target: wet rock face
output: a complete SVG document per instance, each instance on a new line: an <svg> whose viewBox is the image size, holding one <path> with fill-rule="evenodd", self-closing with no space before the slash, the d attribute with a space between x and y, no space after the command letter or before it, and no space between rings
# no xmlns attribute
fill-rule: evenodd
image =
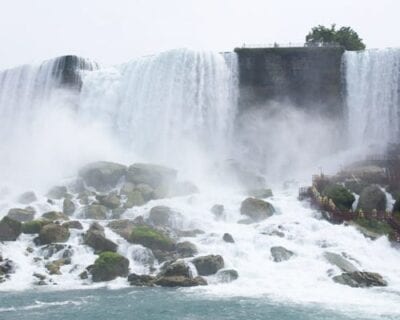
<svg viewBox="0 0 400 320"><path fill-rule="evenodd" d="M279 246L274 246L276 247L271 247L270 251L274 261L276 262L280 262L288 260L294 256L294 253L291 251L283 247Z"/></svg>
<svg viewBox="0 0 400 320"><path fill-rule="evenodd" d="M216 275L217 278L219 282L226 283L228 283L237 280L239 277L239 275L237 271L233 269L227 269L223 270L219 270Z"/></svg>
<svg viewBox="0 0 400 320"><path fill-rule="evenodd" d="M346 259L340 255L335 253L329 252L325 252L324 255L325 259L330 263L336 266L344 272L355 272L359 270L350 262Z"/></svg>
<svg viewBox="0 0 400 320"><path fill-rule="evenodd" d="M375 209L379 211L384 211L386 208L386 196L384 192L376 185L372 185L363 189L363 191L361 192L357 208L357 210L362 210L365 212L371 212Z"/></svg>
<svg viewBox="0 0 400 320"><path fill-rule="evenodd" d="M92 187L99 191L105 192L116 186L119 181L125 174L127 169L126 166L117 163L101 161L102 162L95 162L87 165L80 170L79 174L87 186Z"/></svg>
<svg viewBox="0 0 400 320"><path fill-rule="evenodd" d="M66 242L69 238L70 234L68 229L60 225L51 223L44 226L40 231L39 235L39 239L41 244L47 244L59 242Z"/></svg>
<svg viewBox="0 0 400 320"><path fill-rule="evenodd" d="M31 221L34 219L35 211L31 209L27 209L13 208L9 210L7 216L12 219L20 222L24 222Z"/></svg>
<svg viewBox="0 0 400 320"><path fill-rule="evenodd" d="M69 219L69 217L64 214L65 213L54 211L49 211L51 212L47 212L42 215L42 218L51 221L58 221L56 220L68 221Z"/></svg>
<svg viewBox="0 0 400 320"><path fill-rule="evenodd" d="M204 278L200 277L190 278L182 276L164 276L166 277L162 277L155 279L154 284L164 287L190 287L203 285L207 285L207 282Z"/></svg>
<svg viewBox="0 0 400 320"><path fill-rule="evenodd" d="M96 199L98 200L100 204L108 208L109 209L115 209L119 207L121 203L120 198L116 193L112 192L112 193L105 195L96 195Z"/></svg>
<svg viewBox="0 0 400 320"><path fill-rule="evenodd" d="M90 271L92 275L92 280L95 282L109 281L113 280L118 277L127 277L129 273L129 260L122 256L117 253L111 252L103 252L96 260L93 266Z"/></svg>
<svg viewBox="0 0 400 320"><path fill-rule="evenodd" d="M22 226L21 222L12 219L6 216L0 222L0 241L16 241L19 236L22 232Z"/></svg>
<svg viewBox="0 0 400 320"><path fill-rule="evenodd" d="M97 220L103 220L107 219L107 214L108 210L105 206L96 204L91 204L93 205L88 205L84 208L83 213L84 211L84 218L88 219Z"/></svg>
<svg viewBox="0 0 400 320"><path fill-rule="evenodd" d="M348 286L353 287L372 287L379 286L377 287L387 286L387 283L380 274L376 273L355 271L357 272L347 272L342 274L338 276L333 277L333 280L337 283Z"/></svg>
<svg viewBox="0 0 400 320"><path fill-rule="evenodd" d="M251 198L247 198L242 202L240 210L240 213L250 218L252 221L257 222L264 220L270 217L274 214L274 209L272 205L268 202L259 199Z"/></svg>
<svg viewBox="0 0 400 320"><path fill-rule="evenodd" d="M183 258L184 258L192 257L198 253L196 246L192 243L188 241L184 241L176 244L176 250L179 256Z"/></svg>
<svg viewBox="0 0 400 320"><path fill-rule="evenodd" d="M192 260L192 262L195 266L199 275L204 276L212 275L218 272L218 270L222 269L224 266L224 261L221 255L208 255L208 256L204 256L198 257Z"/></svg>
<svg viewBox="0 0 400 320"><path fill-rule="evenodd" d="M227 233L226 232L223 236L223 241L227 242L228 243L233 243L235 242L231 234Z"/></svg>
<svg viewBox="0 0 400 320"><path fill-rule="evenodd" d="M83 228L82 224L78 221L76 220L72 220L74 221L68 221L62 224L62 226L67 228L70 229L74 229L83 230Z"/></svg>
<svg viewBox="0 0 400 320"><path fill-rule="evenodd" d="M132 165L128 168L127 175L127 180L135 184L146 184L150 186L155 189L162 185L168 185L175 182L177 175L177 171L169 168L157 165L149 164L137 163Z"/></svg>
<svg viewBox="0 0 400 320"><path fill-rule="evenodd" d="M131 286L152 286L154 285L155 277L148 275L140 275L133 273L128 276L128 282L129 282Z"/></svg>
<svg viewBox="0 0 400 320"><path fill-rule="evenodd" d="M106 238L104 232L104 228L100 227L99 229L98 224L95 223L91 225L91 226L84 236L84 243L89 246L93 248L96 252L103 252L105 251L116 252L118 247L114 242Z"/></svg>
<svg viewBox="0 0 400 320"><path fill-rule="evenodd" d="M164 206L156 206L151 209L149 214L148 221L151 225L162 227L166 227L171 226L171 223L175 214L176 213L169 208L170 207Z"/></svg>

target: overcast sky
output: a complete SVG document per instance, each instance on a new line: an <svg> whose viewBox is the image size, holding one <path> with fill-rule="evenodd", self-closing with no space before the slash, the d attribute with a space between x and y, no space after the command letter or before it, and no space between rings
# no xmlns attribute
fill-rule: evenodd
<svg viewBox="0 0 400 320"><path fill-rule="evenodd" d="M253 44L297 42L303 42L305 34L314 26L320 24L328 25L332 23L352 26L364 40L368 47L400 47L399 33L400 29L400 0L241 0L81 0L0 0L0 69L65 54L75 54L91 58L105 64L114 64L124 62L139 56L179 47L220 51L230 50L245 43Z"/></svg>

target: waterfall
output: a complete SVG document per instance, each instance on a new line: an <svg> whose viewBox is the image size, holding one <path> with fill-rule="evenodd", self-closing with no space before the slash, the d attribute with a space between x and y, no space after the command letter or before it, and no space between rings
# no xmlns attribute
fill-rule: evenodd
<svg viewBox="0 0 400 320"><path fill-rule="evenodd" d="M400 49L381 49L377 50L368 50L360 52L346 52L344 56L346 87L346 94L350 140L351 145L358 147L365 147L376 145L385 146L390 143L397 143L400 136L400 101L399 97L400 85Z"/></svg>
<svg viewBox="0 0 400 320"><path fill-rule="evenodd" d="M236 96L237 74L236 57L234 53L225 56L221 54L208 52L198 52L187 50L175 50L142 58L120 66L93 72L84 79L79 113L81 118L90 121L94 118L98 119L112 131L124 145L134 150L136 154L148 160L166 162L170 160L185 159L194 155L214 157L218 154L226 157L236 112Z"/></svg>

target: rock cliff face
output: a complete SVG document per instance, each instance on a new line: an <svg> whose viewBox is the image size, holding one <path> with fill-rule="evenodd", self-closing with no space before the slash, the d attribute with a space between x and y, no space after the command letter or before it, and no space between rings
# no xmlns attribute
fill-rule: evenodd
<svg viewBox="0 0 400 320"><path fill-rule="evenodd" d="M234 50L238 54L240 94L239 103L241 110L253 107L266 106L269 101L288 102L300 108L314 109L322 115L340 117L343 111L342 92L343 83L341 74L343 49L339 47L331 48L318 48L300 47L298 48L238 48Z"/></svg>

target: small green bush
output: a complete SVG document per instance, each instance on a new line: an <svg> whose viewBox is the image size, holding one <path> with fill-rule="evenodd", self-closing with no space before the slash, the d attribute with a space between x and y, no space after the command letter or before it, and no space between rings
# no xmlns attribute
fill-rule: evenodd
<svg viewBox="0 0 400 320"><path fill-rule="evenodd" d="M133 229L130 236L128 240L132 243L139 244L152 249L168 250L172 250L174 246L173 240L166 235L159 231L153 228L146 226L138 226Z"/></svg>
<svg viewBox="0 0 400 320"><path fill-rule="evenodd" d="M344 210L346 211L350 210L355 199L354 195L344 187L343 186L338 184L333 184L335 185L328 185L323 191L323 195L326 196L331 199L340 210Z"/></svg>

